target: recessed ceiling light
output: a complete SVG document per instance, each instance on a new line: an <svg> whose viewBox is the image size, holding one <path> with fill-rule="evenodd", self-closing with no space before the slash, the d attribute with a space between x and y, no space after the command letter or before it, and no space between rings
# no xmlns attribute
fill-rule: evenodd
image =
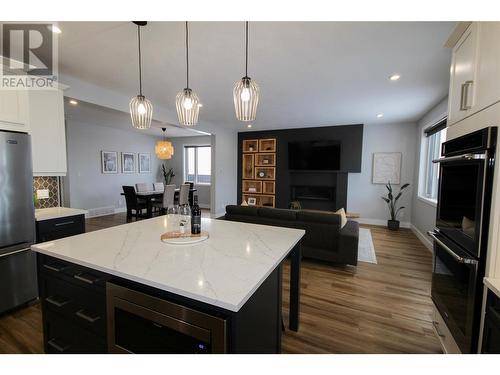
<svg viewBox="0 0 500 375"><path fill-rule="evenodd" d="M248 128L252 128L252 124L248 124L247 127Z"/></svg>
<svg viewBox="0 0 500 375"><path fill-rule="evenodd" d="M381 118L385 115L383 113L379 113L379 115L378 113L376 117L379 118Z"/></svg>
<svg viewBox="0 0 500 375"><path fill-rule="evenodd" d="M392 81L396 81L400 79L402 77L398 74L391 74L393 75L389 76L389 79Z"/></svg>
<svg viewBox="0 0 500 375"><path fill-rule="evenodd" d="M62 31L59 27L55 25L51 25L50 28L53 33L58 34L62 33Z"/></svg>
<svg viewBox="0 0 500 375"><path fill-rule="evenodd" d="M68 101L70 102L69 103L73 105L77 105L78 103L79 102L73 99L72 99Z"/></svg>

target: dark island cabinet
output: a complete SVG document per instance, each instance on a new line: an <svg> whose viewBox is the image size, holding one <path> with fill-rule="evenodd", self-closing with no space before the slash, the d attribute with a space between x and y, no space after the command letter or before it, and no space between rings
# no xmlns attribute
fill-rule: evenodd
<svg viewBox="0 0 500 375"><path fill-rule="evenodd" d="M104 273L42 254L38 253L38 277L43 319L44 349L46 353L149 353L153 354L196 353L279 353L281 349L281 292L282 272L281 267L276 268L258 288L237 313L228 310Z"/></svg>
<svg viewBox="0 0 500 375"><path fill-rule="evenodd" d="M77 215L73 216L70 216L46 220L38 221L36 223L36 233L37 243L41 243L80 234L85 233L85 219L84 215Z"/></svg>
<svg viewBox="0 0 500 375"><path fill-rule="evenodd" d="M44 348L46 353L107 353L106 332L106 281L110 279L108 275L73 264L38 254L38 272L39 290L42 307L44 334Z"/></svg>

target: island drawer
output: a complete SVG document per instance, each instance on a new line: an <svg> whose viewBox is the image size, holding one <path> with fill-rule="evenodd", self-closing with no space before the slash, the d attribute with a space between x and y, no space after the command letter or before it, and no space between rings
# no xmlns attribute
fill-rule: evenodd
<svg viewBox="0 0 500 375"><path fill-rule="evenodd" d="M106 283L111 277L107 274L68 262L41 254L38 254L38 263L41 275L53 276L62 279L71 283L100 293L105 294L105 287Z"/></svg>
<svg viewBox="0 0 500 375"><path fill-rule="evenodd" d="M57 313L69 321L103 338L106 338L106 304L105 295L94 293L85 288L71 284L57 278L53 277L42 276L39 281L41 290L41 295L45 310Z"/></svg>
<svg viewBox="0 0 500 375"><path fill-rule="evenodd" d="M107 352L107 347L105 339L97 336L69 322L57 314L49 311L45 311L45 327L44 331L45 341L45 352L53 354L98 354Z"/></svg>
<svg viewBox="0 0 500 375"><path fill-rule="evenodd" d="M37 221L36 225L37 239L38 243L59 239L79 234L85 233L85 222L84 215L77 215L73 216L59 218L41 221Z"/></svg>

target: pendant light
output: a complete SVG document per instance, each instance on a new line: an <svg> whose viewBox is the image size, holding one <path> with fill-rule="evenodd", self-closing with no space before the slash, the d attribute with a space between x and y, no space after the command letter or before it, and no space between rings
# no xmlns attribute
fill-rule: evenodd
<svg viewBox="0 0 500 375"><path fill-rule="evenodd" d="M233 91L233 96L236 115L237 119L241 121L254 121L256 117L257 106L259 99L259 87L257 83L248 76L248 20L246 24L245 34L246 38L246 47L245 54L246 58L245 63L245 76L235 84Z"/></svg>
<svg viewBox="0 0 500 375"><path fill-rule="evenodd" d="M137 25L138 35L139 79L139 95L131 99L129 106L132 123L132 126L137 129L149 129L151 126L153 107L151 102L143 95L142 90L142 66L141 43L141 27L146 25L148 23L145 21L134 21L133 23Z"/></svg>
<svg viewBox="0 0 500 375"><path fill-rule="evenodd" d="M163 139L162 141L158 141L155 147L155 155L156 153L158 159L165 160L171 159L174 153L174 149L171 142L167 140L165 134L166 128L162 128L163 132Z"/></svg>
<svg viewBox="0 0 500 375"><path fill-rule="evenodd" d="M176 95L176 106L179 123L186 126L194 126L198 123L199 110L201 106L199 99L195 92L189 88L189 38L188 21L185 22L186 48L186 87Z"/></svg>

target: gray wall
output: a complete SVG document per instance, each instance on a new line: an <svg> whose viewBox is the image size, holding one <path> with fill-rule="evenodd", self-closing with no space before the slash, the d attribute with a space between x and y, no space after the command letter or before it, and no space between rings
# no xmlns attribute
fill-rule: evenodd
<svg viewBox="0 0 500 375"><path fill-rule="evenodd" d="M211 145L211 136L199 136L195 137L178 137L169 139L174 147L174 154L172 159L163 161L167 168L172 167L176 176L172 179L174 184L179 185L184 182L184 146L195 145ZM200 206L204 208L210 208L211 194L211 185L196 185L197 192Z"/></svg>
<svg viewBox="0 0 500 375"><path fill-rule="evenodd" d="M413 194L412 201L413 207L411 219L413 229L421 240L427 247L431 248L432 246L431 242L426 235L427 231L431 230L435 227L436 209L435 204L418 197L418 189L416 185ZM423 146L422 141L424 137L424 129L431 125L432 125L442 118L447 115L448 107L448 98L446 97L419 120L418 123L415 136L416 140L416 149L417 151L415 159L415 175L414 179L417 184L419 182L421 158L423 158L422 151Z"/></svg>
<svg viewBox="0 0 500 375"><path fill-rule="evenodd" d="M230 132L226 130L221 132L217 132L212 138L212 160L214 163L212 167L212 175L213 183L216 188L212 189L211 208L212 217L218 217L224 215L226 205L232 204L236 204L237 200L237 162L238 158L237 151L237 131Z"/></svg>
<svg viewBox="0 0 500 375"><path fill-rule="evenodd" d="M160 164L154 153L155 144L158 138L139 134L135 132L109 127L72 121L68 119L66 125L68 164L68 175L64 179L64 187L65 205L77 208L90 209L113 206L117 211L125 209L124 197L120 196L123 185L133 185L139 182L151 183L164 180L160 172ZM119 161L119 174L101 174L101 154L102 150L119 152L119 160L121 157L120 152L151 153L151 174L121 174L121 160Z"/></svg>
<svg viewBox="0 0 500 375"><path fill-rule="evenodd" d="M413 122L406 124L388 124L382 125L374 124L364 125L362 160L361 173L349 173L348 182L348 192L347 211L360 213L360 222L371 224L385 224L389 216L387 205L381 198L387 191L384 184L372 184L372 168L373 152L402 152L401 182L411 184L399 201L401 205L406 207L399 217L401 225L409 226L412 210L412 191L414 187L414 175L416 147L415 140L415 130L416 126ZM395 185L397 190L400 186Z"/></svg>

